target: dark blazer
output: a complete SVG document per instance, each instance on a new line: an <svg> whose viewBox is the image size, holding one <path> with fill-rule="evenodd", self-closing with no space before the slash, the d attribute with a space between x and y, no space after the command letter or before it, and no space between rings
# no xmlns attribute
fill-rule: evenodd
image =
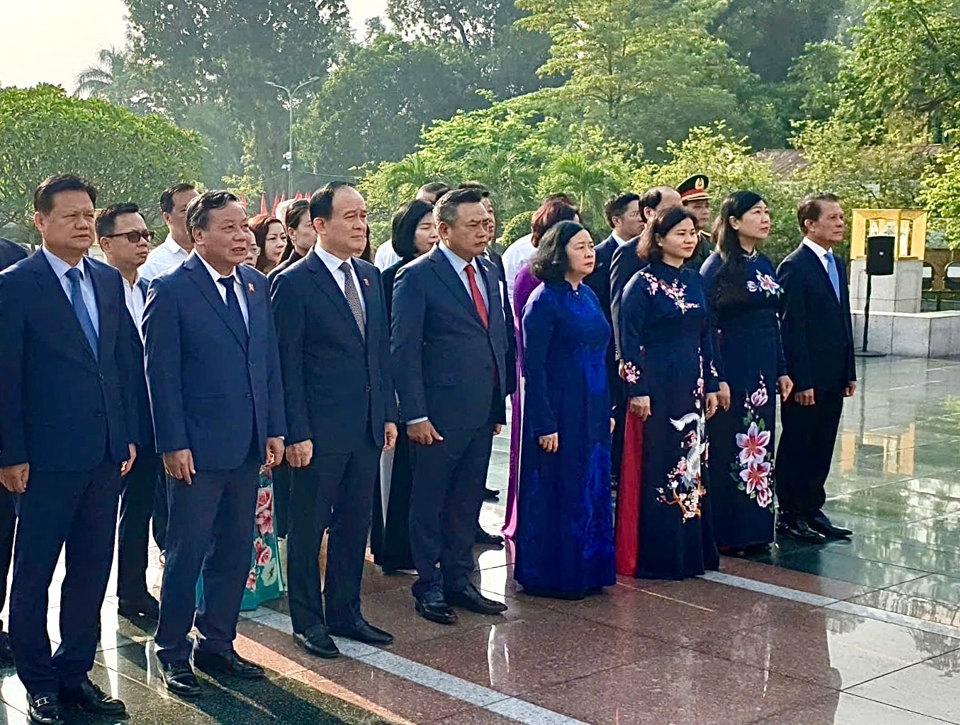
<svg viewBox="0 0 960 725"><path fill-rule="evenodd" d="M798 392L813 388L818 391L840 392L856 379L853 338L846 270L842 259L836 258L840 284L840 300L835 294L827 272L816 253L802 243L796 250L786 257L780 265L777 274L784 291L781 304L781 332L788 373L791 377Z"/></svg>
<svg viewBox="0 0 960 725"><path fill-rule="evenodd" d="M267 275L268 285L272 291L273 282L277 275L303 258L294 248L288 257L282 261Z"/></svg>
<svg viewBox="0 0 960 725"><path fill-rule="evenodd" d="M254 442L261 458L264 454L266 438L286 435L280 367L276 338L265 275L244 264L238 267L249 315L249 339L233 325L215 283L195 251L181 265L151 281L143 322L146 356L146 371L158 452L163 453L190 448L197 470L234 470L244 463Z"/></svg>
<svg viewBox="0 0 960 725"><path fill-rule="evenodd" d="M343 293L330 271L315 253L309 253L301 263L293 265L275 278L272 289L272 304L277 328L290 444L311 440L316 453L341 453L354 451L370 437L379 446L383 446L385 422L397 422L396 400L390 370L389 325L379 272L373 265L358 259L351 260L359 281L366 309L366 338L361 334Z"/></svg>
<svg viewBox="0 0 960 725"><path fill-rule="evenodd" d="M472 429L480 427L490 420L492 401L497 421L505 423L507 332L499 288L499 274L493 263L482 257L477 258L487 290L489 329L485 329L465 286L438 246L399 270L394 289L391 348L395 383L405 421L428 417L442 436L444 429ZM494 383L497 389L490 399Z"/></svg>
<svg viewBox="0 0 960 725"><path fill-rule="evenodd" d="M0 237L0 270L6 269L21 260L27 258L28 254L26 250L20 245L10 240Z"/></svg>
<svg viewBox="0 0 960 725"><path fill-rule="evenodd" d="M91 351L73 309L45 255L41 251L0 273L0 463L0 467L28 462L35 470L46 472L84 472L104 462L105 455L118 463L129 458L128 444L138 442L133 373L135 366L130 340L136 331L126 307L120 274L114 269L93 259L85 259L85 270L90 274L96 294L99 319L99 349L97 358Z"/></svg>
<svg viewBox="0 0 960 725"><path fill-rule="evenodd" d="M145 373L144 348L140 332L134 322L133 333L130 342L135 361L134 372L134 385L138 416L138 440L141 449L155 452L155 437ZM149 290L149 281L141 277L137 282L138 291L143 294L145 300Z"/></svg>
<svg viewBox="0 0 960 725"><path fill-rule="evenodd" d="M638 237L618 247L613 253L610 268L610 303L611 323L613 328L616 359L620 359L620 326L619 315L622 295L625 287L632 278L645 264L637 257Z"/></svg>
<svg viewBox="0 0 960 725"><path fill-rule="evenodd" d="M488 246L486 252L489 259L495 266L499 273L499 281L497 287L501 294L501 305L504 312L506 327L508 331L513 331L515 326L513 311L506 292L506 273L502 257L496 250ZM516 391L517 383L517 343L515 334L508 334L506 362L506 386L504 391L507 396L511 395Z"/></svg>
<svg viewBox="0 0 960 725"><path fill-rule="evenodd" d="M381 274L381 282L384 294L388 320L392 319L393 292L396 276L400 269L411 262L412 258L401 259L392 265L386 268Z"/></svg>
<svg viewBox="0 0 960 725"><path fill-rule="evenodd" d="M584 283L593 290L608 321L611 321L610 303L611 291L611 265L614 253L619 246L611 234L595 247L595 267L593 272L584 279Z"/></svg>

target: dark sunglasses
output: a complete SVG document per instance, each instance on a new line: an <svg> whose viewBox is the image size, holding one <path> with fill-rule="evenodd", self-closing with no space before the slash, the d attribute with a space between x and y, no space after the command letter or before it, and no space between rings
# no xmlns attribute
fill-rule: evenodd
<svg viewBox="0 0 960 725"><path fill-rule="evenodd" d="M155 232L148 230L141 231L137 230L133 230L128 232L115 234L101 235L106 238L119 237L124 237L131 243L137 244L141 238L151 244L155 238Z"/></svg>

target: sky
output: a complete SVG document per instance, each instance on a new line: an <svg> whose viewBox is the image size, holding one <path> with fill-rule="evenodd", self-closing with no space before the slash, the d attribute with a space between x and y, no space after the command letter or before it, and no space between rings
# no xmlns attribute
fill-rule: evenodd
<svg viewBox="0 0 960 725"><path fill-rule="evenodd" d="M0 44L0 86L32 86L42 82L60 84L72 92L76 75L96 63L99 50L106 47L122 47L125 39L125 6L122 0L8 0L4 3L3 22L7 29ZM387 0L346 0L355 30L364 28L365 20L383 13Z"/></svg>

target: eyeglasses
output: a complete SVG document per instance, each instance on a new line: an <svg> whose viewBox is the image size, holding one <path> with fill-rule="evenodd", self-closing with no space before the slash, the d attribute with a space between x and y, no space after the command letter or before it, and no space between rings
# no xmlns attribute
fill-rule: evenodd
<svg viewBox="0 0 960 725"><path fill-rule="evenodd" d="M152 243L156 236L154 232L149 230L133 230L128 232L104 235L101 234L102 238L124 237L131 243L137 244L142 239L149 243Z"/></svg>

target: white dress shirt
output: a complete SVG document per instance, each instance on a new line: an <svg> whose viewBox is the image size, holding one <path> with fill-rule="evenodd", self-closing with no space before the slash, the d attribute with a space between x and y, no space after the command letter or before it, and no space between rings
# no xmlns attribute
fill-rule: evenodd
<svg viewBox="0 0 960 725"><path fill-rule="evenodd" d="M472 293L467 275L465 271L467 266L472 266L476 272L476 284L479 289L485 305L489 313L490 306L485 281L485 277L478 264L476 258L468 262L457 255L445 244L441 242L438 246L449 261L463 284L467 292L468 298L472 301Z"/></svg>
<svg viewBox="0 0 960 725"><path fill-rule="evenodd" d="M400 260L400 257L396 253L392 244L392 240L389 239L379 245L375 253L374 264L381 272L385 270Z"/></svg>
<svg viewBox="0 0 960 725"><path fill-rule="evenodd" d="M239 303L245 323L249 332L249 316L245 291L236 268L234 268L232 275L234 282L234 291ZM222 275L209 264L198 254L197 256L209 273L220 296L225 306L227 305L226 290L219 282L219 278L227 275Z"/></svg>
<svg viewBox="0 0 960 725"><path fill-rule="evenodd" d="M825 269L829 273L829 267L827 259L827 255L830 251L809 239L805 237L803 240L803 244L815 252Z"/></svg>
<svg viewBox="0 0 960 725"><path fill-rule="evenodd" d="M162 244L150 252L145 262L138 271L141 277L149 281L181 263L189 256L189 252L181 247L169 234Z"/></svg>
<svg viewBox="0 0 960 725"><path fill-rule="evenodd" d="M519 238L509 246L502 256L506 280L507 295L512 306L514 284L517 276L525 264L536 255L536 248L532 243L532 234L528 234Z"/></svg>
<svg viewBox="0 0 960 725"><path fill-rule="evenodd" d="M629 240L625 240L619 237L616 232L611 232L611 236L617 245L618 248L629 242Z"/></svg>
<svg viewBox="0 0 960 725"><path fill-rule="evenodd" d="M139 278L132 285L126 278L122 278L126 304L126 306L138 330L141 330L143 314L145 306L145 294L138 283Z"/></svg>
<svg viewBox="0 0 960 725"><path fill-rule="evenodd" d="M82 259L77 266L81 273L80 286L83 300L97 335L99 335L99 314L94 286L86 260ZM63 290L72 309L71 282L65 275L73 267L48 250L46 246L41 246L42 251L53 270Z"/></svg>
<svg viewBox="0 0 960 725"><path fill-rule="evenodd" d="M340 268L344 261L348 261L350 270L350 278L353 285L356 290L365 319L366 321L366 308L364 296L357 277L351 260L343 260L328 252L321 247L318 242L314 247L314 252L323 264L327 267L341 291L345 294L345 287L346 279L344 273Z"/></svg>

